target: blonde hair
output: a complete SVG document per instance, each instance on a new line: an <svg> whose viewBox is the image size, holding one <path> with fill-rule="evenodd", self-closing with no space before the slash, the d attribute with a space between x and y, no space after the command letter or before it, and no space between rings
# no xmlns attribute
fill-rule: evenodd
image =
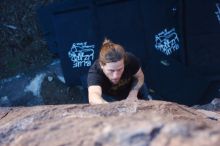
<svg viewBox="0 0 220 146"><path fill-rule="evenodd" d="M112 41L106 38L104 39L106 40L104 40L100 50L99 57L99 62L103 65L105 65L107 63L120 61L121 59L125 59L125 51L123 47L121 45L113 43Z"/></svg>

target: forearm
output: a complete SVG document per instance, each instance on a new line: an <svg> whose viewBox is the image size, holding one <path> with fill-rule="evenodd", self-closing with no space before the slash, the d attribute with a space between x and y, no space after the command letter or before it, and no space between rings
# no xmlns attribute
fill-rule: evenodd
<svg viewBox="0 0 220 146"><path fill-rule="evenodd" d="M128 96L129 98L132 97L137 97L138 93L140 89L144 83L144 75L141 69L139 69L139 70L134 77L132 83L131 89Z"/></svg>
<svg viewBox="0 0 220 146"><path fill-rule="evenodd" d="M144 82L144 78L142 79L136 79L136 77L132 83L131 89L129 93L128 97L137 97L139 90L143 84Z"/></svg>
<svg viewBox="0 0 220 146"><path fill-rule="evenodd" d="M89 86L88 89L88 93L89 103L92 104L101 104L106 103L108 102L104 100L101 95L102 95L102 90L100 86Z"/></svg>

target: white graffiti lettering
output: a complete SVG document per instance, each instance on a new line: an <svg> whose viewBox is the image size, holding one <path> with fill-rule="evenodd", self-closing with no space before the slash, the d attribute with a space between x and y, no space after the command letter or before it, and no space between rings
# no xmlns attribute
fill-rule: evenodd
<svg viewBox="0 0 220 146"><path fill-rule="evenodd" d="M218 16L217 17L220 24L220 3L216 3L217 11L214 13Z"/></svg>
<svg viewBox="0 0 220 146"><path fill-rule="evenodd" d="M173 54L172 53L180 48L178 42L179 44L179 39L176 32L175 33L175 28L174 28L169 31L166 30L168 29L166 29L158 34L156 35L155 36L155 48L160 51L167 55Z"/></svg>
<svg viewBox="0 0 220 146"><path fill-rule="evenodd" d="M71 48L69 52L68 51L68 55L70 59L73 63L73 67L72 65L73 68L88 67L91 66L92 62L92 61L94 58L94 51L95 45L87 45L87 42L83 42L79 43L73 43Z"/></svg>

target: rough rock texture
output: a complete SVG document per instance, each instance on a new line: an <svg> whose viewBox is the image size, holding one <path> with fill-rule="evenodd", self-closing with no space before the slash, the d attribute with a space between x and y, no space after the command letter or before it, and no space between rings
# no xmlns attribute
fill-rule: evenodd
<svg viewBox="0 0 220 146"><path fill-rule="evenodd" d="M71 145L78 146L161 146L220 146L220 113L195 109L173 103L158 101L136 101L132 102L124 101L103 105L62 105L40 106L32 107L0 108L0 145L15 146L21 146L28 145L32 146L36 145L55 146L67 146Z"/></svg>

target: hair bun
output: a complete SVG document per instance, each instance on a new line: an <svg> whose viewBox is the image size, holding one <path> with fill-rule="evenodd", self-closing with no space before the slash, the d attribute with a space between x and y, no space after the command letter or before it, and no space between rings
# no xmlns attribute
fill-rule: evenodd
<svg viewBox="0 0 220 146"><path fill-rule="evenodd" d="M107 39L108 38L105 38L102 44L103 45L110 43L112 43L111 40Z"/></svg>

